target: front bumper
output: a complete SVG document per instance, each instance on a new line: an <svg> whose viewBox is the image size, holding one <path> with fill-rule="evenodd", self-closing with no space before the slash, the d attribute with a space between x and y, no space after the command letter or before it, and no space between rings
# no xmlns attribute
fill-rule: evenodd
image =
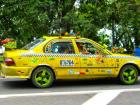
<svg viewBox="0 0 140 105"><path fill-rule="evenodd" d="M30 74L32 69L32 67L23 67L9 66L4 65L6 64L1 64L1 77L8 78L30 78Z"/></svg>

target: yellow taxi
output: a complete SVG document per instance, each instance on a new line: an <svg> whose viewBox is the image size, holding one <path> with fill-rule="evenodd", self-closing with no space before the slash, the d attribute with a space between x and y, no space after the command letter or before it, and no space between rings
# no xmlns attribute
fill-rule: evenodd
<svg viewBox="0 0 140 105"><path fill-rule="evenodd" d="M60 36L45 36L32 42L28 44L24 47L18 50L6 51L4 54L5 61L1 64L1 75L6 78L22 78L31 80L34 86L40 88L44 88L49 87L53 84L55 80L62 79L80 79L103 78L118 78L118 79L122 84L126 84L128 85L136 83L138 79L139 70L140 66L140 58L132 56L127 55L115 54L112 53L96 42L86 38L74 37L66 36L68 37Z"/></svg>

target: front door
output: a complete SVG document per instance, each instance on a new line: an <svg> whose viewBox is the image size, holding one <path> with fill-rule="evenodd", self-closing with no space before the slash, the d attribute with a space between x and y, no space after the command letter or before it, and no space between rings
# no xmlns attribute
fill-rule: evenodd
<svg viewBox="0 0 140 105"><path fill-rule="evenodd" d="M86 76L90 77L95 76L93 77L98 76L113 76L115 74L116 66L117 68L116 61L113 57L112 59L111 56L107 53L105 54L103 50L105 49L101 48L98 44L97 46L95 42L93 44L91 41L87 40L88 41L84 40L78 39L76 41L77 46L79 50L80 59L81 65L80 64L81 68L81 71L80 69L81 76Z"/></svg>

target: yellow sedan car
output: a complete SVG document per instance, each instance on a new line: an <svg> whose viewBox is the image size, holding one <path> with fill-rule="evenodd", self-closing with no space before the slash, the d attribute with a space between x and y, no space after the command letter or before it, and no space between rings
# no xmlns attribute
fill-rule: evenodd
<svg viewBox="0 0 140 105"><path fill-rule="evenodd" d="M41 38L36 40L35 41L28 44L24 47L20 49L17 50L7 51L4 53L4 59L5 57L4 63L1 64L1 75L6 78L19 78L30 79L34 85L35 87L42 88L50 87L54 82L55 80L62 79L80 79L103 78L118 78L119 81L123 84L128 84L128 85L136 83L138 79L139 70L140 66L140 58L132 56L118 54L114 54L109 51L99 44L91 40L86 38L74 37L66 36L68 37L60 36L45 36Z"/></svg>

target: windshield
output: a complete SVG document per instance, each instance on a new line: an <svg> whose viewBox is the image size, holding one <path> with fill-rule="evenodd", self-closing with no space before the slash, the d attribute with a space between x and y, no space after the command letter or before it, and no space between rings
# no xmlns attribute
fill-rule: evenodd
<svg viewBox="0 0 140 105"><path fill-rule="evenodd" d="M25 50L31 50L32 49L44 41L46 40L43 38L39 38L41 39L36 39L36 40L26 45L21 49Z"/></svg>

